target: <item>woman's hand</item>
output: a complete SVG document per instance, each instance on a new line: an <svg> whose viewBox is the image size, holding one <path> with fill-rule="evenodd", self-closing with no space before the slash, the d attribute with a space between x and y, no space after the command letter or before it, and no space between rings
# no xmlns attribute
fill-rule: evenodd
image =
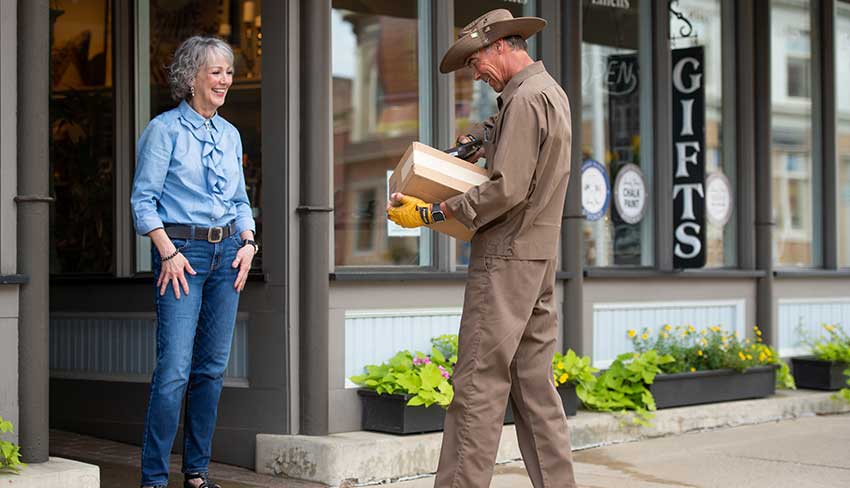
<svg viewBox="0 0 850 488"><path fill-rule="evenodd" d="M245 244L237 251L237 255L232 264L232 268L239 268L238 274L233 287L239 292L243 290L245 286L255 252L255 247L252 245ZM241 237L243 241L251 239L253 241L253 232L249 231L245 231Z"/></svg>
<svg viewBox="0 0 850 488"><path fill-rule="evenodd" d="M185 295L189 295L189 287L185 276L184 271L192 275L197 274L189 262L182 254L178 253L172 258L161 262L161 269L157 284L160 291L160 296L164 295L170 283L174 291L175 297L179 300L181 296L180 289L182 288ZM177 250L171 240L161 227L152 231L148 235L162 258L173 255Z"/></svg>
<svg viewBox="0 0 850 488"><path fill-rule="evenodd" d="M180 289L182 288L185 295L189 295L189 286L185 276L184 271L192 275L196 274L189 262L182 254L178 253L171 259L162 262L161 269L157 285L160 289L160 296L164 295L169 284L172 285L176 299L181 299Z"/></svg>

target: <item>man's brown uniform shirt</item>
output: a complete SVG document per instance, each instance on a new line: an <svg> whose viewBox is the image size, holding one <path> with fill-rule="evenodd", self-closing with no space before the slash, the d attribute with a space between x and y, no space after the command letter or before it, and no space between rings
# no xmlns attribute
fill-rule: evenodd
<svg viewBox="0 0 850 488"><path fill-rule="evenodd" d="M463 194L450 199L445 202L455 218L476 232L472 240L472 255L534 260L556 258L563 209L570 171L571 137L570 107L566 94L538 60L516 74L508 83L497 100L499 111L470 133L483 140L489 180Z"/></svg>

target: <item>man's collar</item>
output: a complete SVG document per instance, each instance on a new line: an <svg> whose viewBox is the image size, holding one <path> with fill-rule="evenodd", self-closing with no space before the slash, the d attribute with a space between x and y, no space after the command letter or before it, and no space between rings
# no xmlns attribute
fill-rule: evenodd
<svg viewBox="0 0 850 488"><path fill-rule="evenodd" d="M507 103L522 83L533 75L546 71L542 61L536 61L515 74L507 84L497 99L499 109Z"/></svg>
<svg viewBox="0 0 850 488"><path fill-rule="evenodd" d="M179 106L180 115L196 129L202 127L207 120L190 106L186 100L182 100ZM210 120L209 118L211 124L214 129L218 129L219 125L220 125L218 120L219 116L216 110L216 112Z"/></svg>

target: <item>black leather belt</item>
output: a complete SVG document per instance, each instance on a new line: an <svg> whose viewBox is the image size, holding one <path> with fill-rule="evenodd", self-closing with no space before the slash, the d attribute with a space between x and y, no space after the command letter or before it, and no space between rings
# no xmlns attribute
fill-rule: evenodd
<svg viewBox="0 0 850 488"><path fill-rule="evenodd" d="M224 226L204 227L173 224L165 224L164 229L167 235L172 238L179 239L205 240L211 243L217 243L236 233L236 225L234 220L232 222Z"/></svg>

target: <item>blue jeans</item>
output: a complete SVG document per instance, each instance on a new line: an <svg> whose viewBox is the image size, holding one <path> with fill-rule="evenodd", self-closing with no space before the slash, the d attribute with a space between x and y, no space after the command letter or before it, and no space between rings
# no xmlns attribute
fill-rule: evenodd
<svg viewBox="0 0 850 488"><path fill-rule="evenodd" d="M157 363L153 374L143 440L141 465L143 486L167 484L169 468L169 457L178 426L182 401L186 397L182 472L187 473L207 472L224 372L228 361L240 294L233 287L239 270L231 267L241 243L239 237L235 235L215 244L202 240L171 239L198 274L185 274L191 292L176 300L171 283L161 297L157 287L155 294L157 321ZM158 279L163 263L155 247L152 251L154 282Z"/></svg>

